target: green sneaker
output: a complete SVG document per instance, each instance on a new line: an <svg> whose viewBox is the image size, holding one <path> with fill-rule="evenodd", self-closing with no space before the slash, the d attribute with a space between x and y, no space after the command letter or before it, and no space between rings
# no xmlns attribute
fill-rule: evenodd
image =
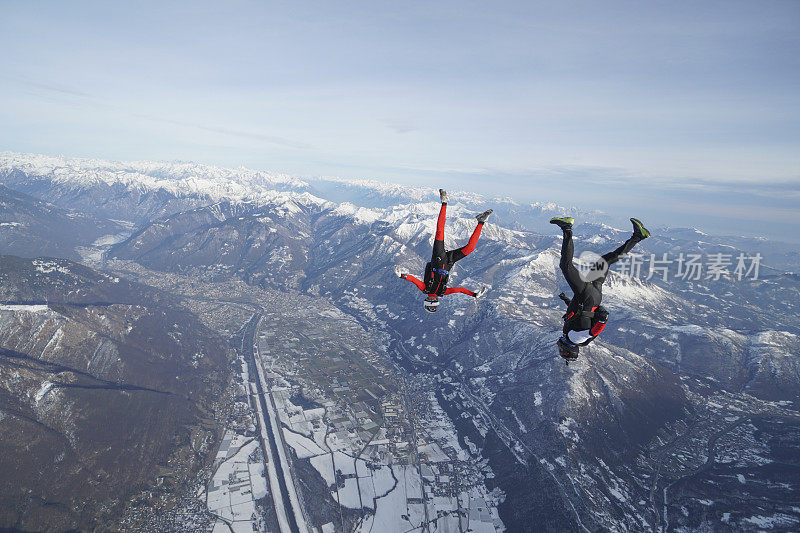
<svg viewBox="0 0 800 533"><path fill-rule="evenodd" d="M574 218L570 217L555 217L550 220L550 223L558 226L563 230L571 230L574 223Z"/></svg>
<svg viewBox="0 0 800 533"><path fill-rule="evenodd" d="M646 229L641 221L635 218L630 218L631 223L632 222L634 230L633 232L634 236L641 240L643 240L651 236L651 233Z"/></svg>

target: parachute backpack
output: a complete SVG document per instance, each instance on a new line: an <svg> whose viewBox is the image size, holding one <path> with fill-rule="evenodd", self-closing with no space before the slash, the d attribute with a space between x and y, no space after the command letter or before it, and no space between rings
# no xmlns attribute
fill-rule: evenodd
<svg viewBox="0 0 800 533"><path fill-rule="evenodd" d="M443 296L447 288L449 277L449 271L442 269L434 269L429 261L426 265L424 274L425 292L428 294L434 294L438 296Z"/></svg>
<svg viewBox="0 0 800 533"><path fill-rule="evenodd" d="M573 311L563 314L564 321L563 334L568 339L568 331L581 331L588 330L591 336L588 340L574 346L585 346L595 339L604 329L607 323L609 314L603 306L597 306L587 311L582 304ZM573 300L569 299L563 292L558 295L569 307Z"/></svg>

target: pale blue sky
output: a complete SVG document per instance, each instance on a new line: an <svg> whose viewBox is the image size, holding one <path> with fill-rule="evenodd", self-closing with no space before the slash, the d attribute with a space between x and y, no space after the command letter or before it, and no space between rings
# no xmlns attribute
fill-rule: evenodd
<svg viewBox="0 0 800 533"><path fill-rule="evenodd" d="M179 159L300 174L375 178L407 183L455 186L602 209L651 213L657 223L692 224L715 230L771 232L765 213L776 216L800 234L800 5L799 1L541 2L60 2L0 1L0 149L116 159ZM706 221L692 215L699 210L715 215Z"/></svg>

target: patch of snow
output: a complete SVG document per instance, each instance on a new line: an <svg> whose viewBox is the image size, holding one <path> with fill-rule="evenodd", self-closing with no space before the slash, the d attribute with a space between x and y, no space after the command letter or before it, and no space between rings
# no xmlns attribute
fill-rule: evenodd
<svg viewBox="0 0 800 533"><path fill-rule="evenodd" d="M57 272L68 274L71 272L66 267L59 265L56 261L37 260L39 259L33 261L33 265L34 265L37 272L48 274L48 273Z"/></svg>
<svg viewBox="0 0 800 533"><path fill-rule="evenodd" d="M260 499L265 497L268 493L266 477L264 471L264 463L260 461L255 463L249 463L248 466L250 473L250 480L254 499Z"/></svg>
<svg viewBox="0 0 800 533"><path fill-rule="evenodd" d="M797 525L797 519L788 515L782 514L777 514L772 516L767 516L757 515L743 519L742 522L752 524L758 528L766 530L767 529L774 529L778 527L782 528L788 526Z"/></svg>
<svg viewBox="0 0 800 533"><path fill-rule="evenodd" d="M17 311L31 312L33 313L46 311L50 308L45 304L29 305L4 304L0 304L0 310Z"/></svg>
<svg viewBox="0 0 800 533"><path fill-rule="evenodd" d="M328 486L333 485L336 481L334 467L331 456L327 454L309 458L312 465L320 474L328 485Z"/></svg>
<svg viewBox="0 0 800 533"><path fill-rule="evenodd" d="M611 488L613 489L610 489L610 493L617 499L623 502L629 501L628 500L627 496L615 488Z"/></svg>
<svg viewBox="0 0 800 533"><path fill-rule="evenodd" d="M51 381L45 380L42 384L35 396L35 401L37 404L53 389L54 385Z"/></svg>
<svg viewBox="0 0 800 533"><path fill-rule="evenodd" d="M542 394L539 390L534 393L534 405L539 406L543 405L542 404Z"/></svg>
<svg viewBox="0 0 800 533"><path fill-rule="evenodd" d="M300 459L308 458L327 453L326 451L321 448L312 440L284 428L284 437L287 444L292 447L297 455Z"/></svg>

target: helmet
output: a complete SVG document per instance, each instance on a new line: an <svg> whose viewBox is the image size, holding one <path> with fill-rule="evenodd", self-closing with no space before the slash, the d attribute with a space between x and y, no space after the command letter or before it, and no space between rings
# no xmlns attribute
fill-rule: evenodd
<svg viewBox="0 0 800 533"><path fill-rule="evenodd" d="M579 347L570 343L564 339L563 335L562 337L558 339L557 343L559 354L562 358L564 358L567 364L571 361L577 360L579 353Z"/></svg>
<svg viewBox="0 0 800 533"><path fill-rule="evenodd" d="M424 306L426 310L432 313L438 311L439 302L438 298L434 296L434 297L429 296L424 302Z"/></svg>

